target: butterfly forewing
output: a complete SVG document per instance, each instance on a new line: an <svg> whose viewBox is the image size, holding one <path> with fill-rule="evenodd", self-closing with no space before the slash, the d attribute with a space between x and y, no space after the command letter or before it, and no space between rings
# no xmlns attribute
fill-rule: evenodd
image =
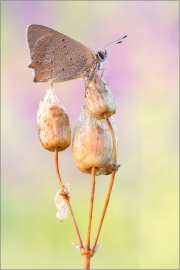
<svg viewBox="0 0 180 270"><path fill-rule="evenodd" d="M27 29L27 41L30 52L30 56L32 56L35 51L35 46L39 40L47 36L50 36L59 34L58 32L51 29L47 27L39 25L31 24L33 25L29 25Z"/></svg>
<svg viewBox="0 0 180 270"><path fill-rule="evenodd" d="M29 48L31 60L29 67L35 70L34 82L61 82L83 77L89 74L96 69L97 63L97 58L95 54L92 50L80 43L62 34L47 27L42 26L38 25L29 25L27 32L27 40Z"/></svg>

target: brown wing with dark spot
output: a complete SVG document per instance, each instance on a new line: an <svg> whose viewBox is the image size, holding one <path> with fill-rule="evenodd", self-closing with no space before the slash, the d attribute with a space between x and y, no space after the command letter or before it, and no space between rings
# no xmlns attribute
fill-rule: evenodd
<svg viewBox="0 0 180 270"><path fill-rule="evenodd" d="M95 54L92 50L80 43L66 36L47 27L38 25L30 25L27 30L27 41L30 53L31 63L29 64L29 68L34 69L35 74L34 79L35 82L61 82L83 77L89 74L96 69L97 63L97 58Z"/></svg>

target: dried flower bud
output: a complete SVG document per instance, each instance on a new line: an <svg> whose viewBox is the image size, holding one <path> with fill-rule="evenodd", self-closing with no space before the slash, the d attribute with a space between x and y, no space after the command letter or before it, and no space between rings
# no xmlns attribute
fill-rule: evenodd
<svg viewBox="0 0 180 270"><path fill-rule="evenodd" d="M77 123L76 124L74 130L72 146L72 151L74 159L79 170L85 173L91 174L92 167L96 167L96 175L105 174L111 174L114 168L113 164L113 146L112 137L108 126L105 120L103 119L98 120L91 116L86 105L83 107ZM115 125L112 116L109 119L112 125L115 135L116 141L117 145L117 137Z"/></svg>
<svg viewBox="0 0 180 270"><path fill-rule="evenodd" d="M117 104L111 92L109 87L101 77L96 74L95 76L86 82L85 97L86 103L88 107L90 114L94 117L98 119L100 119L104 118L103 114L106 113L108 117L116 113Z"/></svg>
<svg viewBox="0 0 180 270"><path fill-rule="evenodd" d="M61 194L61 190L60 188L57 192L54 200L57 208L58 208L58 212L56 213L56 217L61 221L65 220L67 218L68 212L68 208L62 195Z"/></svg>
<svg viewBox="0 0 180 270"><path fill-rule="evenodd" d="M47 92L43 100L41 100L38 108L37 115L37 125L39 138L43 147L48 150L50 151L54 151L56 147L58 147L58 151L62 151L67 148L70 144L71 138L71 131L70 127L69 118L65 110L65 109L55 94L53 86L51 84L51 88L46 90L48 91Z"/></svg>

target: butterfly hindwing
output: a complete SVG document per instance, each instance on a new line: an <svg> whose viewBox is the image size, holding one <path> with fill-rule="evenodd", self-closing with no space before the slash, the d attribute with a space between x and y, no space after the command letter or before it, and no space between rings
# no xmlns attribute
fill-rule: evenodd
<svg viewBox="0 0 180 270"><path fill-rule="evenodd" d="M31 60L29 67L35 70L34 82L61 82L82 77L89 73L96 68L97 64L97 59L95 54L92 50L80 43L62 34L47 27L38 25L30 25L27 30L27 40L29 48Z"/></svg>

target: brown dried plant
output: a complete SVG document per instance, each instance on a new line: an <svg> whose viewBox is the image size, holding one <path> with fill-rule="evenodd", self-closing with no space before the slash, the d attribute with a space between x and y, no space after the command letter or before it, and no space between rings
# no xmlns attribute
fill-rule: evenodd
<svg viewBox="0 0 180 270"><path fill-rule="evenodd" d="M63 184L59 171L58 158L58 152L64 150L70 145L71 137L71 132L69 118L65 109L57 97L55 93L53 85L48 89L44 99L40 102L37 114L37 123L39 138L42 145L45 149L54 152L54 157L56 173L60 188L57 193L55 198L55 202L58 209L57 218L61 221L67 218L67 213L69 212L78 240L79 246L76 246L80 251L84 258L84 269L90 269L90 262L98 247L97 243L101 230L108 205L116 173L120 165L117 165L117 135L116 130L112 116L115 113L117 104L108 86L100 76L96 75L92 79L85 81L85 99L87 105L83 107L73 134L72 151L74 159L79 170L85 173L91 174L92 187L91 188L89 212L86 241L84 245L80 233L71 205L68 187ZM96 234L92 245L90 248L91 229L95 191L96 176L102 174L111 175L109 184L104 204Z"/></svg>

